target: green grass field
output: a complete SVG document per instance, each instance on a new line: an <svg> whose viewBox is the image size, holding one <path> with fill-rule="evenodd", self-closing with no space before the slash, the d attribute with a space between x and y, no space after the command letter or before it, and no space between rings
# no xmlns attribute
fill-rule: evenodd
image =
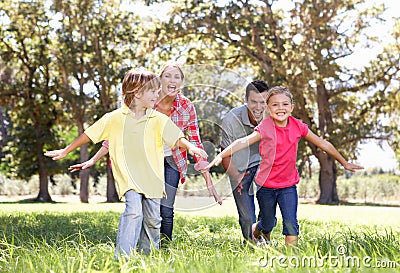
<svg viewBox="0 0 400 273"><path fill-rule="evenodd" d="M280 221L274 231L272 245L260 247L243 244L233 201L227 198L222 206L210 206L202 210L189 210L177 209L173 240L167 247L148 256L138 254L125 261L115 261L113 255L119 216L125 207L123 203L112 204L100 203L85 204L73 203L40 204L32 203L0 203L0 272L240 272L286 272L289 267L294 272L400 272L400 207L336 206L324 206L305 204L299 206L300 235L298 247L289 249L284 246L284 239L281 233L282 227ZM196 207L196 202L202 202L201 198L180 198L177 202L177 207L185 207L183 202L190 202L191 207Z"/></svg>

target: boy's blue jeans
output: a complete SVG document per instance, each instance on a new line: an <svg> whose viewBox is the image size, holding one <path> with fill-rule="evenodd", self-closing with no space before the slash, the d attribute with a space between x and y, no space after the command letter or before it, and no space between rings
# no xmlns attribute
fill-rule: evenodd
<svg viewBox="0 0 400 273"><path fill-rule="evenodd" d="M257 228L265 234L271 232L276 224L276 206L279 205L283 222L283 235L290 235L297 236L299 233L299 226L297 218L298 197L296 186L278 189L261 187L258 186L256 195L259 205L260 212L259 215L259 220Z"/></svg>
<svg viewBox="0 0 400 273"><path fill-rule="evenodd" d="M252 240L252 225L256 220L255 209L253 180L258 168L258 165L245 170L250 173L242 179L242 189L240 194L237 189L238 185L238 181L233 180L230 176L230 181L232 190L238 213L239 219L239 223L241 228L242 234L245 239Z"/></svg>
<svg viewBox="0 0 400 273"><path fill-rule="evenodd" d="M160 232L161 221L160 212L160 198L146 198L141 194L138 193L133 190L129 190L125 195L126 202L125 209L121 215L118 230L116 244L115 256L117 259L119 255L130 255L134 253L137 246L139 251L146 253L149 253L152 247L158 250L159 248Z"/></svg>
<svg viewBox="0 0 400 273"><path fill-rule="evenodd" d="M173 160L172 156L164 158L164 167L165 187L166 197L161 199L161 216L162 220L160 233L164 236L170 240L172 240L173 225L174 215L174 207L175 199L180 178L180 174Z"/></svg>

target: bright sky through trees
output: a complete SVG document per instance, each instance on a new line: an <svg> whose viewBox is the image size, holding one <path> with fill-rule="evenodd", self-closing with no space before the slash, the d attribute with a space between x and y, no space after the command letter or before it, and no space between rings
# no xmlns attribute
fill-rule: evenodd
<svg viewBox="0 0 400 273"><path fill-rule="evenodd" d="M380 167L384 170L391 170L395 169L399 170L399 165L395 157L395 153L389 146L386 141L382 143L371 141L369 143L360 145L360 152L358 160L358 163L366 168ZM370 0L371 5L384 3L387 8L383 16L386 22L375 26L370 30L379 35L384 42L392 42L390 34L394 26L393 17L399 17L398 12L400 9L400 1L396 0L384 0L374 1ZM361 49L350 57L348 61L354 65L359 65L360 66L364 65L379 52L385 44L381 44L369 49Z"/></svg>
<svg viewBox="0 0 400 273"><path fill-rule="evenodd" d="M400 10L400 1L396 0L366 0L366 7L371 7L369 6L384 4L387 9L384 13L382 17L386 21L378 23L373 23L369 31L379 36L383 43L375 43L372 48L367 48L360 46L351 56L344 58L341 64L345 65L348 67L359 68L364 66L380 52L385 44L393 42L390 35L394 25L393 17L399 17L398 11ZM357 163L363 166L367 169L369 168L380 167L384 170L391 170L395 169L399 170L399 165L396 160L394 151L391 149L386 141L380 143L372 140L367 143L359 145L359 154ZM274 3L274 7L286 10L293 8L293 3L289 0L281 0Z"/></svg>

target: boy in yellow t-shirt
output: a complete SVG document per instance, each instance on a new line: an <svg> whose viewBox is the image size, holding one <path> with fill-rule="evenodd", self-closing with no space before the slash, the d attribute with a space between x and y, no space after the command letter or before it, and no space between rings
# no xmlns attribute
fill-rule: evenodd
<svg viewBox="0 0 400 273"><path fill-rule="evenodd" d="M64 158L68 153L86 143L91 141L95 143L105 140L109 140L109 151L118 194L120 198L125 197L126 205L125 210L121 215L118 230L115 255L128 255L133 253L138 245L138 250L148 253L152 244L155 249L159 248L161 218L160 213L160 201L164 194L164 165L163 142L171 147L178 146L187 149L190 154L207 158L207 154L186 140L181 130L167 116L151 109L158 97L160 82L154 73L141 70L130 70L125 75L122 86L122 92L124 104L121 108L106 114L91 126L68 146L63 149L45 152L45 155L57 160Z"/></svg>

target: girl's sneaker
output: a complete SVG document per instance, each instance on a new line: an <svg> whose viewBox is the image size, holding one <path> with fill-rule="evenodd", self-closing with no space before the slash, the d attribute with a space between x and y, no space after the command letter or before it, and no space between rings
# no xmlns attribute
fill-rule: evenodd
<svg viewBox="0 0 400 273"><path fill-rule="evenodd" d="M257 223L259 222L257 222L252 225L252 238L257 247L261 246L265 246L271 243L270 242L270 241L265 239L262 233L257 228ZM257 233L259 234L256 234Z"/></svg>

